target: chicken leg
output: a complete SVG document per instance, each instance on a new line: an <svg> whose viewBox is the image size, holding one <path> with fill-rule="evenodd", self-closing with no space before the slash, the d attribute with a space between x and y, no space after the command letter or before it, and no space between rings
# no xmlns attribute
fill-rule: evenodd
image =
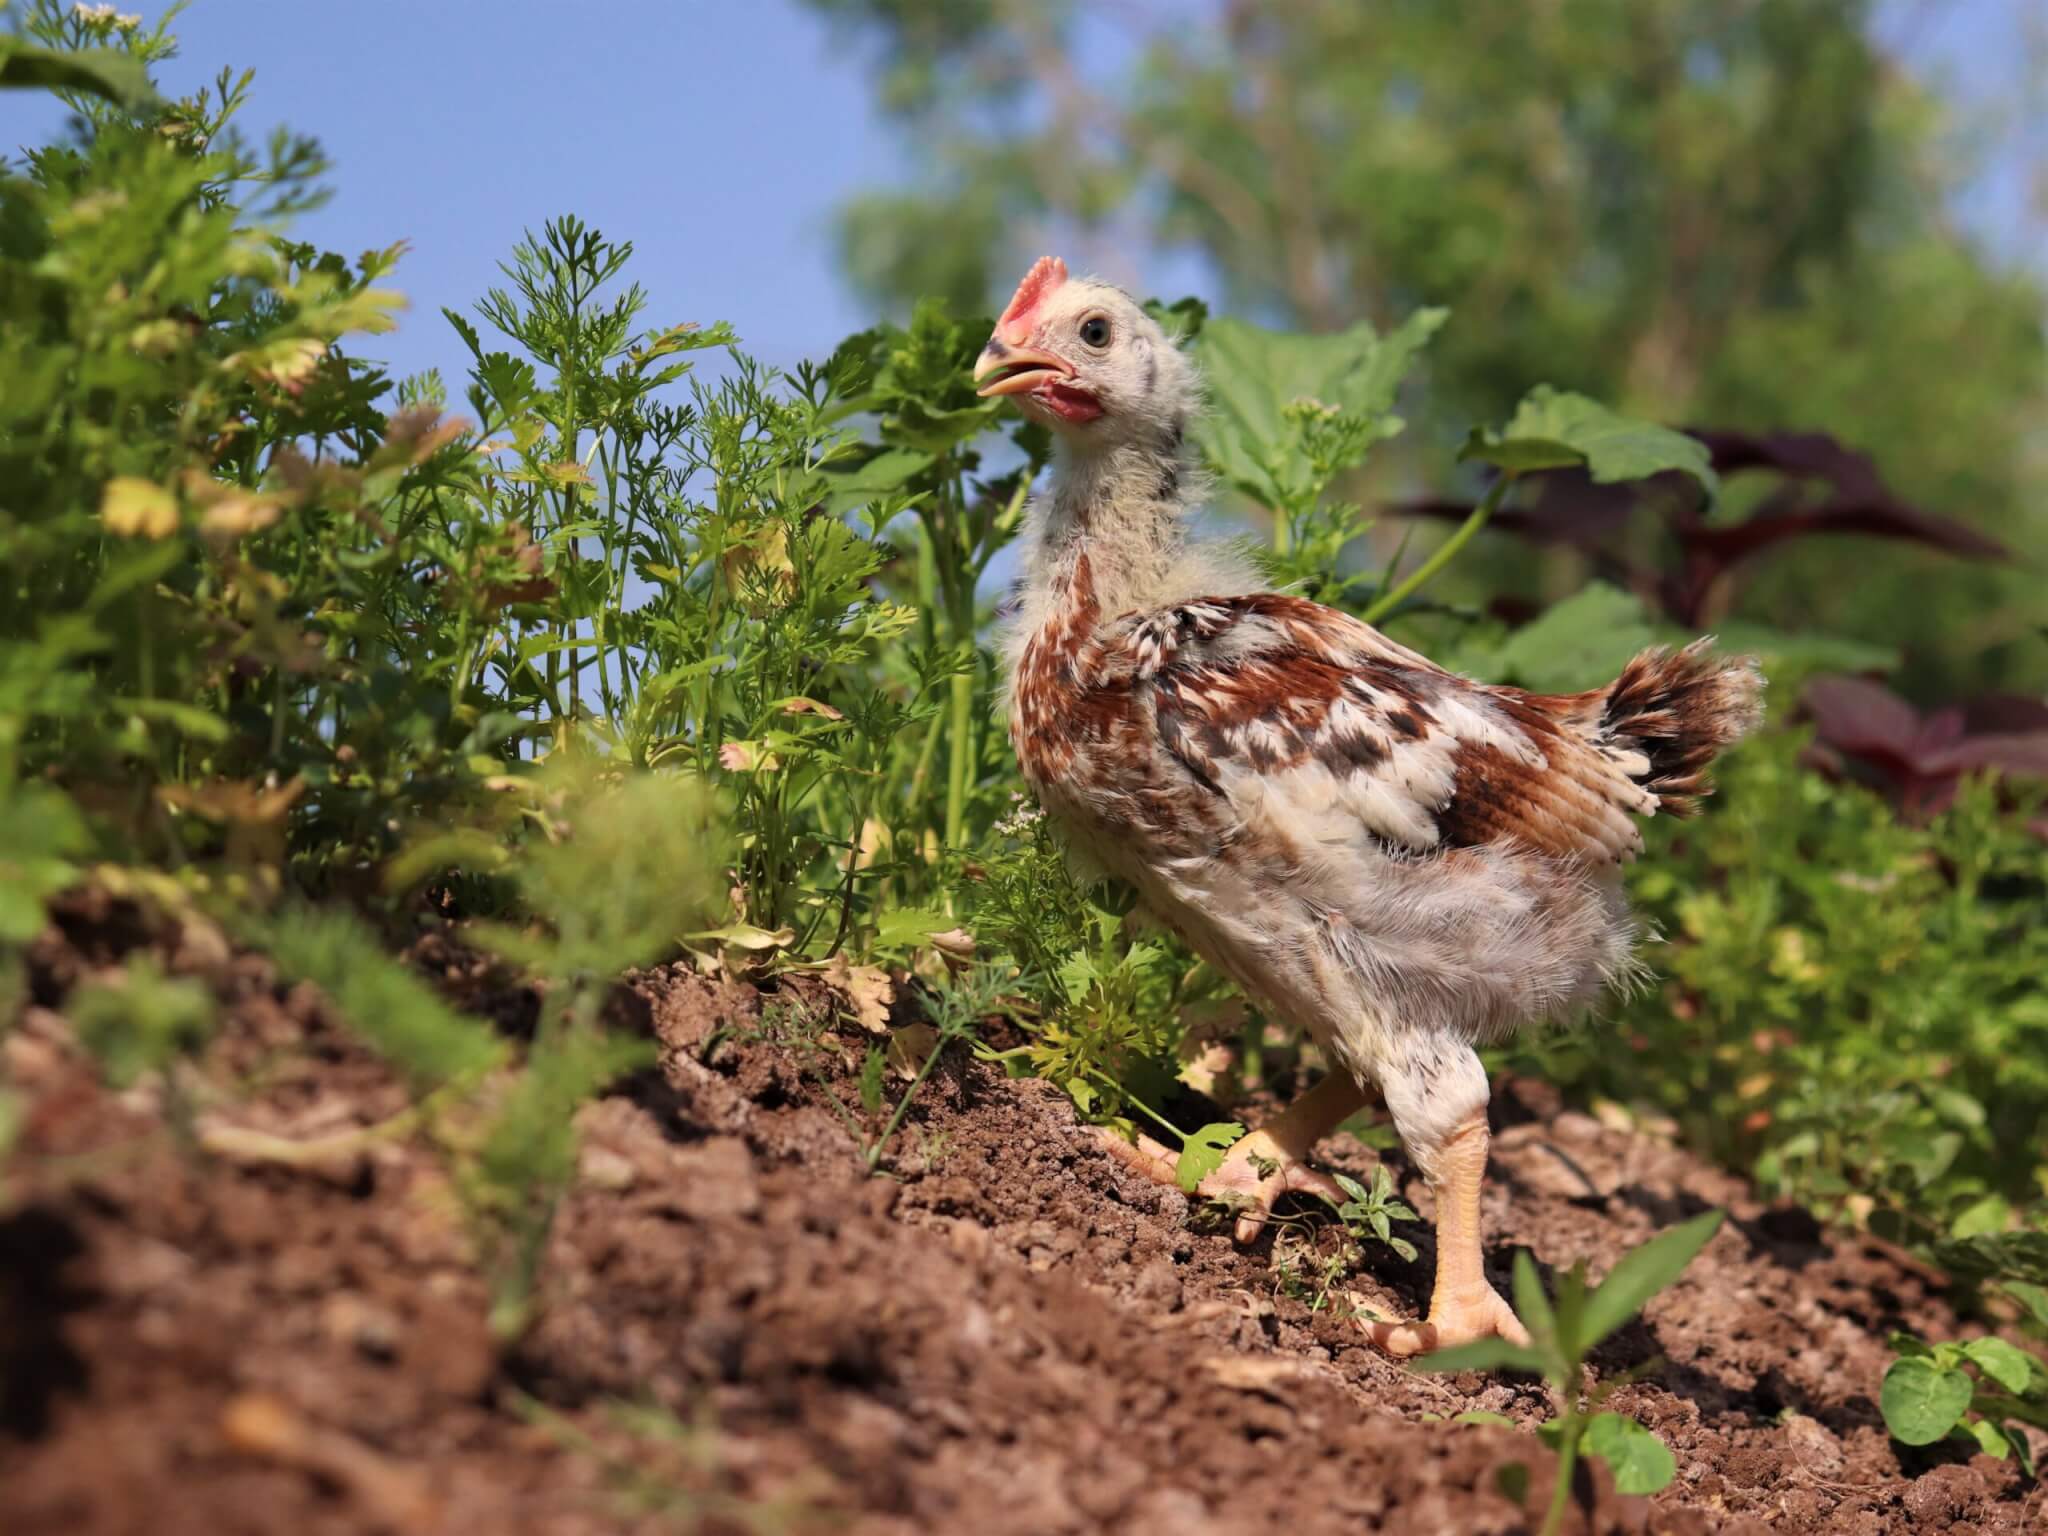
<svg viewBox="0 0 2048 1536"><path fill-rule="evenodd" d="M1369 1101L1347 1071L1335 1070L1276 1117L1232 1144L1222 1163L1198 1185L1199 1194L1230 1204L1237 1212L1234 1236L1242 1244L1254 1240L1285 1193L1316 1194L1339 1204L1348 1197L1334 1179L1308 1166L1306 1159L1317 1142ZM1147 1177L1170 1186L1177 1182L1178 1153L1142 1134L1135 1145L1111 1131L1104 1131L1101 1144L1120 1162Z"/></svg>
<svg viewBox="0 0 2048 1536"><path fill-rule="evenodd" d="M1374 1343L1392 1355L1405 1357L1496 1335L1525 1346L1530 1339L1506 1301L1494 1290L1484 1275L1480 1220L1480 1197L1490 1138L1484 1109L1455 1128L1428 1161L1430 1182L1437 1209L1437 1269L1428 1319L1418 1323L1372 1322L1367 1330Z"/></svg>

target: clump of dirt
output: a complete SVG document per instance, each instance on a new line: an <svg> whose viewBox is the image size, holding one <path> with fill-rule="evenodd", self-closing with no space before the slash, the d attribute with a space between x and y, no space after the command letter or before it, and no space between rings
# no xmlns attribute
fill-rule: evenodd
<svg viewBox="0 0 2048 1536"><path fill-rule="evenodd" d="M633 978L626 1008L660 1041L661 1062L584 1110L581 1178L555 1225L541 1319L515 1348L495 1347L463 1230L430 1150L397 1138L306 1169L198 1156L167 1124L160 1091L110 1092L71 1040L61 1007L69 987L144 943L212 979L227 1008L198 1073L238 1124L300 1138L376 1123L404 1105L403 1090L307 989L280 988L259 956L192 956L124 910L73 910L31 953L31 997L0 1058L26 1113L0 1191L0 1530L29 1533L802 1531L1031 1533L1516 1532L1534 1528L1509 1471L1540 1510L1554 1462L1530 1434L1449 1422L1477 1408L1532 1426L1550 1412L1540 1387L1520 1380L1418 1375L1365 1347L1348 1309L1419 1310L1434 1257L1423 1229L1413 1265L1374 1245L1362 1270L1325 1289L1276 1274L1270 1237L1247 1251L1098 1150L1061 1094L953 1050L936 1070L873 1179L845 1125L863 1045L832 1030L814 986L770 992L672 967ZM1498 1280L1518 1245L1552 1268L1586 1257L1597 1270L1669 1223L1716 1205L1732 1218L1686 1276L1600 1353L1600 1372L1645 1371L1612 1399L1672 1445L1680 1477L1653 1500L1619 1497L1598 1467L1575 1492L1572 1530L1606 1532L2019 1532L2038 1521L2044 1501L2007 1463L1893 1445L1874 1406L1891 1328L1954 1334L1937 1277L1891 1251L1756 1202L1741 1183L1672 1147L1558 1108L1537 1085L1503 1091L1486 1216ZM1327 1164L1369 1177L1375 1154L1342 1136L1319 1149ZM1302 1253L1335 1234L1313 1219L1286 1240ZM516 1032L519 1000L471 998ZM1427 1193L1395 1157L1409 1201L1428 1216Z"/></svg>

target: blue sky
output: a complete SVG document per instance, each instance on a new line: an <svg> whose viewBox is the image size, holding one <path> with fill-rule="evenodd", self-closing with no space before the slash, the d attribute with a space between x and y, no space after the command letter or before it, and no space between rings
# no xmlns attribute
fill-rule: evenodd
<svg viewBox="0 0 2048 1536"><path fill-rule="evenodd" d="M387 359L396 375L442 364L453 376L462 353L438 311L443 304L467 311L524 230L567 211L636 246L630 271L651 294L648 322L731 320L751 351L779 365L818 355L872 318L835 278L830 213L852 191L898 179L910 166L893 129L874 115L862 51L792 0L414 0L197 0L176 24L183 55L161 73L171 92L191 92L227 63L257 71L246 128L258 134L281 122L319 137L334 162L332 203L301 221L300 236L349 253L405 238L413 246L395 277L413 304L398 334L356 347ZM2023 16L2038 0L1885 0L1879 27L1911 68L1967 97L2013 99L2023 75ZM1963 200L1963 214L2011 254L2029 237L2019 155L1993 156L1993 170ZM57 127L58 113L29 93L0 94L0 147L37 141ZM1199 267L1179 261L1154 276L1162 287L1203 287ZM2040 155L2048 129L2037 114L2032 124L2012 126Z"/></svg>

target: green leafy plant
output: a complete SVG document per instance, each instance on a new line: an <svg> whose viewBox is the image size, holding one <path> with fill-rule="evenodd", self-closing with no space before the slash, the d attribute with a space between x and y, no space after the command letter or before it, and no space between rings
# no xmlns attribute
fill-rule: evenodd
<svg viewBox="0 0 2048 1536"><path fill-rule="evenodd" d="M1891 1435L1906 1445L1922 1446L1950 1437L1999 1459L2016 1458L2028 1477L2035 1476L2035 1461L2023 1425L2048 1428L2048 1369L2039 1358L1997 1337L1929 1344L1908 1335L1894 1335L1892 1342L1899 1354L1885 1372L1879 1405Z"/></svg>
<svg viewBox="0 0 2048 1536"><path fill-rule="evenodd" d="M597 1468L620 1517L633 1520L650 1519L683 1532L694 1533L713 1527L761 1536L825 1529L838 1522L799 1488L771 1498L753 1498L739 1491L721 1456L718 1428L707 1410L686 1421L659 1403L613 1400L603 1403L599 1430L593 1434L532 1397L521 1395L514 1400L519 1413L567 1450L588 1460Z"/></svg>
<svg viewBox="0 0 2048 1536"><path fill-rule="evenodd" d="M1412 1262L1418 1257L1414 1245L1392 1232L1392 1221L1417 1221L1417 1214L1401 1200L1385 1164L1375 1167L1370 1190L1342 1172L1332 1175L1349 1198L1337 1207L1337 1214L1351 1232L1361 1240L1368 1235L1389 1247L1405 1261Z"/></svg>
<svg viewBox="0 0 2048 1536"><path fill-rule="evenodd" d="M74 991L66 1008L80 1043L98 1059L110 1083L126 1088L144 1074L164 1070L180 1057L196 1050L211 1033L215 1022L214 1000L208 989L196 980L168 977L154 957L145 954L131 962L116 981L92 981ZM164 1084L174 1106L182 1102L174 1076Z"/></svg>
<svg viewBox="0 0 2048 1536"><path fill-rule="evenodd" d="M1538 1430L1560 1457L1553 1494L1541 1528L1542 1536L1553 1536L1561 1527L1577 1458L1583 1453L1606 1461L1623 1493L1649 1493L1668 1485L1676 1469L1670 1451L1654 1434L1629 1418L1599 1406L1626 1378L1610 1379L1588 1393L1584 1386L1585 1360L1595 1346L1634 1317L1652 1296L1673 1282L1718 1230L1724 1213L1713 1210L1664 1232L1620 1258L1598 1286L1588 1287L1583 1260L1561 1278L1555 1300L1547 1297L1527 1251L1516 1253L1513 1290L1516 1314L1531 1337L1527 1347L1495 1337L1425 1355L1421 1368L1438 1371L1514 1369L1540 1374L1552 1390L1561 1412Z"/></svg>

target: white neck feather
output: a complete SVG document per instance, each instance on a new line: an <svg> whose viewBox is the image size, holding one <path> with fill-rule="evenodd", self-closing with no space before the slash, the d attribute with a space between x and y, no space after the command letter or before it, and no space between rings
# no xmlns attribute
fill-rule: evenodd
<svg viewBox="0 0 2048 1536"><path fill-rule="evenodd" d="M1248 560L1232 547L1189 539L1188 518L1207 485L1184 447L1123 443L1082 454L1062 449L1049 490L1034 499L1025 523L1022 606L1006 646L1012 662L1028 637L1085 596L1074 591L1076 569L1085 553L1097 622L1208 596L1241 594L1264 587Z"/></svg>

